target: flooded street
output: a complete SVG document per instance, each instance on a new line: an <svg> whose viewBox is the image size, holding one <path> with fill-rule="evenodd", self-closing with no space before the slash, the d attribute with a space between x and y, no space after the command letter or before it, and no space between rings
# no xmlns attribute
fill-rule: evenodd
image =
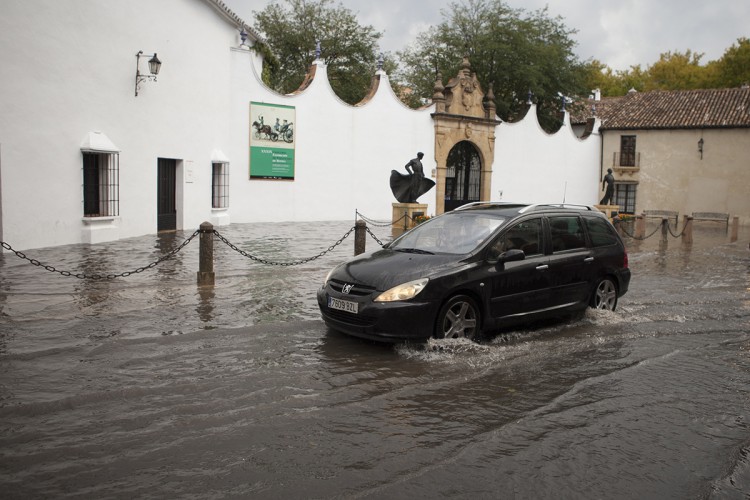
<svg viewBox="0 0 750 500"><path fill-rule="evenodd" d="M0 490L3 498L435 498L750 499L750 228L741 228L739 241L731 244L724 228L708 224L695 228L691 247L673 238L663 247L658 235L641 242L626 238L633 279L616 312L590 311L582 319L505 332L486 342L435 341L423 346L388 346L365 342L328 331L320 319L314 294L330 268L353 253L354 235L321 258L297 267L257 264L215 241L216 287L200 290L196 285L198 238L170 260L144 272L110 281L81 280L46 271L5 251L0 257ZM90 246L78 245L27 251L27 255L59 270L104 274L125 272L151 263L193 234L188 231ZM353 222L249 224L217 229L243 251L278 263L304 259L325 250L350 229ZM385 242L391 229L372 227L373 232ZM368 234L367 250L378 246Z"/></svg>

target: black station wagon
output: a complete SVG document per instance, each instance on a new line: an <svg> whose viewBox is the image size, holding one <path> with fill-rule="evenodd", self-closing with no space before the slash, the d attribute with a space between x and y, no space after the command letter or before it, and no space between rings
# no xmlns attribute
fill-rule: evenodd
<svg viewBox="0 0 750 500"><path fill-rule="evenodd" d="M357 256L335 267L328 275L316 295L323 319L330 328L361 338L393 342L409 340L424 341L429 338L478 338L499 329L545 318L580 313L587 307L614 310L618 300L628 289L630 278L627 253L619 236L604 214L591 207L563 205L538 205L478 202L432 218L412 229L379 250Z"/></svg>

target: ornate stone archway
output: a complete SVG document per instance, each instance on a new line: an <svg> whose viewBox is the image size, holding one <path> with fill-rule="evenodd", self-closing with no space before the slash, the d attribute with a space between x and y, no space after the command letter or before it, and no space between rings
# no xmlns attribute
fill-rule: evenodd
<svg viewBox="0 0 750 500"><path fill-rule="evenodd" d="M455 145L463 141L468 141L477 149L481 162L480 189L480 200L490 200L492 167L494 159L495 127L500 123L496 118L496 108L491 88L485 95L475 75L471 70L468 58L464 57L461 68L456 76L443 87L441 74L437 75L434 90L433 101L436 105L436 111L432 114L435 128L435 160L437 165L436 186L436 215L445 212L446 179L448 155Z"/></svg>

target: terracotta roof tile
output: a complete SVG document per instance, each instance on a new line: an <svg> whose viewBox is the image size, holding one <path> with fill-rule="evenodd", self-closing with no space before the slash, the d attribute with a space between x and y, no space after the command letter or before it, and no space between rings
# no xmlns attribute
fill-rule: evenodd
<svg viewBox="0 0 750 500"><path fill-rule="evenodd" d="M711 89L676 91L633 92L602 105L605 101L598 101L596 114L602 121L601 130L646 129L724 128L741 128L750 127L750 88L734 88L732 89Z"/></svg>

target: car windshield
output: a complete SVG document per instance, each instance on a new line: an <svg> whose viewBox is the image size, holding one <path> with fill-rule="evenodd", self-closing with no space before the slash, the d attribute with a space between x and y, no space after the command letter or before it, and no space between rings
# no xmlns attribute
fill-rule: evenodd
<svg viewBox="0 0 750 500"><path fill-rule="evenodd" d="M482 243L499 227L505 222L506 218L473 213L451 213L439 217L433 218L417 226L393 242L389 248L398 251L420 253L442 253L465 254L470 252Z"/></svg>

